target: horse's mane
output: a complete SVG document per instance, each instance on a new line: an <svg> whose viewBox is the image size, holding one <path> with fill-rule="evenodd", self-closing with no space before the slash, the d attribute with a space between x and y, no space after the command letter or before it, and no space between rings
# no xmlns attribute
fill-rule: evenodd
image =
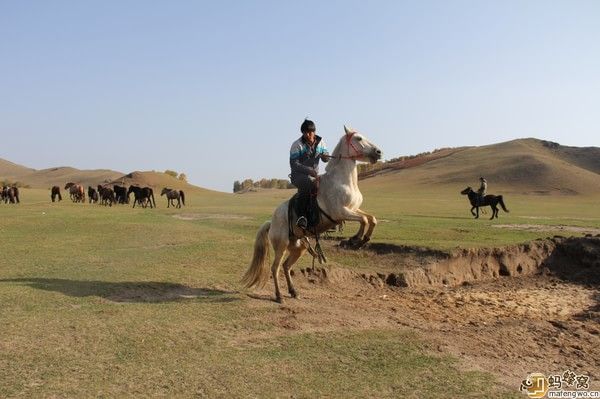
<svg viewBox="0 0 600 399"><path fill-rule="evenodd" d="M341 155L342 147L343 140L341 138L331 154L332 158L327 164L325 168L326 172L333 168L332 164L333 165L338 159L335 159Z"/></svg>

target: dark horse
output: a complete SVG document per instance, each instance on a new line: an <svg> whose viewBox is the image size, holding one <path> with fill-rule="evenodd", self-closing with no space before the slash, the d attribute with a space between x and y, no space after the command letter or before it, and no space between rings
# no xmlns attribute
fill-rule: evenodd
<svg viewBox="0 0 600 399"><path fill-rule="evenodd" d="M60 187L58 186L53 186L51 189L51 198L52 202L53 202L57 201L56 200L57 197L59 202L63 199L62 198L60 191Z"/></svg>
<svg viewBox="0 0 600 399"><path fill-rule="evenodd" d="M20 203L19 196L19 189L15 186L10 187L6 186L3 186L2 189L1 195L2 201L3 199L5 203Z"/></svg>
<svg viewBox="0 0 600 399"><path fill-rule="evenodd" d="M128 204L129 202L129 198L126 187L117 185L113 185L113 187L117 203L122 204Z"/></svg>
<svg viewBox="0 0 600 399"><path fill-rule="evenodd" d="M97 203L99 199L99 195L97 191L93 187L89 186L88 187L88 193L89 203Z"/></svg>
<svg viewBox="0 0 600 399"><path fill-rule="evenodd" d="M472 206L471 211L472 215L476 218L479 218L479 207L488 206L492 207L492 215L490 220L494 218L498 218L498 213L499 211L497 205L499 204L505 212L510 212L505 206L502 195L487 195L480 199L477 192L473 191L471 187L468 187L461 191L461 195L467 195L471 205Z"/></svg>
<svg viewBox="0 0 600 399"><path fill-rule="evenodd" d="M161 196L165 195L166 193L168 208L172 205L175 206L173 200L177 199L177 203L176 207L181 209L181 204L185 205L185 196L183 191L182 190L178 190L167 188L163 188L161 192Z"/></svg>
<svg viewBox="0 0 600 399"><path fill-rule="evenodd" d="M153 193L153 189L149 187L145 187L141 188L141 187L131 185L126 193L128 197L130 193L134 193L134 197L133 208L135 208L135 204L138 203L145 208L149 204L151 208L156 207L156 203L155 202Z"/></svg>
<svg viewBox="0 0 600 399"><path fill-rule="evenodd" d="M98 195L99 193L100 204L112 206L113 203L116 203L115 193L114 193L113 189L112 189L108 187L103 187L102 185L98 185L97 187Z"/></svg>

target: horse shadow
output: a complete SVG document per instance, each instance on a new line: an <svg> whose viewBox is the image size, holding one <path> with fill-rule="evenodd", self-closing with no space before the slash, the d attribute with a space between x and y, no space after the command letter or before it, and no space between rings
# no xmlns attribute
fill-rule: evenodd
<svg viewBox="0 0 600 399"><path fill-rule="evenodd" d="M19 283L36 289L57 292L74 297L87 297L96 296L113 302L126 303L159 303L189 301L193 300L210 303L225 303L237 301L236 292L205 288L193 288L181 284L165 282L117 282L95 281L83 281L54 278L15 278L11 279L0 279L0 283Z"/></svg>

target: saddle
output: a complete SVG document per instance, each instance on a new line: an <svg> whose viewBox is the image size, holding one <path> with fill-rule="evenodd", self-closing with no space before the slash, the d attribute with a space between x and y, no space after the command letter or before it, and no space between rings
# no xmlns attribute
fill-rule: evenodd
<svg viewBox="0 0 600 399"><path fill-rule="evenodd" d="M302 215L306 217L308 223L307 230L310 232L315 233L315 227L318 226L321 220L321 211L316 200L316 196L311 196L306 203L300 198L298 192L289 200L288 211L288 221L290 238L295 236L293 232L298 217Z"/></svg>

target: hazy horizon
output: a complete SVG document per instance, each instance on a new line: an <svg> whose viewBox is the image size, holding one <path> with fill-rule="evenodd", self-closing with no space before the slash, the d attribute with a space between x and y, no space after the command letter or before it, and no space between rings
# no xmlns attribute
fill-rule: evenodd
<svg viewBox="0 0 600 399"><path fill-rule="evenodd" d="M90 3L55 1L0 4L0 49L5 56L0 64L0 158L34 169L68 166L80 169L109 169L122 172L169 169L185 173L192 184L230 193L235 180L288 177L289 146L299 135L299 125L306 116L313 119L331 151L348 123L381 147L385 160L446 147L477 146L530 137L581 147L599 146L600 56L599 2L590 1L560 2L535 1L373 2L346 1L285 3L271 1L210 3L181 1L153 5L142 1Z"/></svg>

